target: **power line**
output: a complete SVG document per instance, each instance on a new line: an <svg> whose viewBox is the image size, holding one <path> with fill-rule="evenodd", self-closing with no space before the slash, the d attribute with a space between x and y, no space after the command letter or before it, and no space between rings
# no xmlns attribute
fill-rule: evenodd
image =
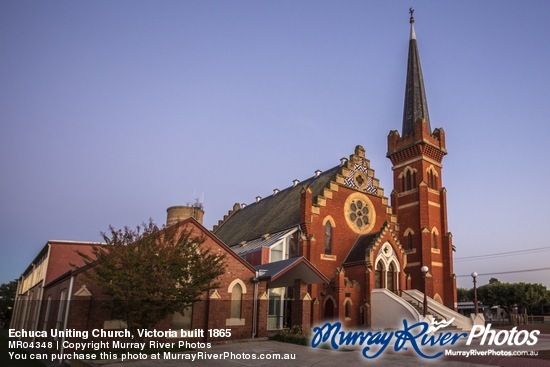
<svg viewBox="0 0 550 367"><path fill-rule="evenodd" d="M492 258L510 256L520 254L531 254L540 252L549 251L550 247L541 247L539 248L527 249L514 251L504 252L489 254L481 255L477 255L465 257L458 257L453 260L460 261L479 260L488 258Z"/></svg>
<svg viewBox="0 0 550 367"><path fill-rule="evenodd" d="M508 274L517 273L532 272L550 270L550 266L545 268L527 269L523 270L505 271L501 272L485 273L481 273L477 276L494 275ZM470 276L472 275L469 274L465 275L457 275L457 277L472 277Z"/></svg>

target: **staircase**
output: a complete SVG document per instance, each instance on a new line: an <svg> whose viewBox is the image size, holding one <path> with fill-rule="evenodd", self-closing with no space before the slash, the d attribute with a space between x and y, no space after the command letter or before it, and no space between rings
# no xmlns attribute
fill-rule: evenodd
<svg viewBox="0 0 550 367"><path fill-rule="evenodd" d="M471 330L474 324L474 320L464 316L428 297L427 298L428 307L426 320L423 316L423 306L424 294L417 290L411 290L401 291L401 297L386 289L382 288L378 288L371 291L371 326L374 328L400 328L403 324L403 319L413 322L426 321L431 323L432 320L439 322L452 320L451 326L459 330Z"/></svg>
<svg viewBox="0 0 550 367"><path fill-rule="evenodd" d="M438 322L453 320L451 324L456 328L462 330L472 330L473 322L470 318L466 317L443 305L429 297L427 297L428 309L426 313ZM402 291L402 298L417 310L420 315L423 315L423 308L424 294L416 289L410 290Z"/></svg>
<svg viewBox="0 0 550 367"><path fill-rule="evenodd" d="M421 315L413 305L408 303L402 298L387 289L381 288L371 290L371 326L376 329L382 329L386 328L393 329L398 329L403 327L403 320L405 319L411 322L417 322L421 320Z"/></svg>
<svg viewBox="0 0 550 367"><path fill-rule="evenodd" d="M419 315L423 315L423 302L416 302L416 300L406 300L408 303L418 311ZM442 317L435 313L430 312L429 308L426 314L432 317L432 318L438 322L445 320Z"/></svg>

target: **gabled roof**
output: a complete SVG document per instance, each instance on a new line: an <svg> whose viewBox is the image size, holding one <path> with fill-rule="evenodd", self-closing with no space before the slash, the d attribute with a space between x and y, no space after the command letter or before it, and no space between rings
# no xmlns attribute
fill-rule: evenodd
<svg viewBox="0 0 550 367"><path fill-rule="evenodd" d="M69 240L63 240L50 239L46 243L21 275L23 276L30 272L36 264L40 261L43 256L47 254L48 250L51 245L73 245L85 247L103 246L106 243L102 242L79 241Z"/></svg>
<svg viewBox="0 0 550 367"><path fill-rule="evenodd" d="M391 227L390 223L386 220L378 232L365 235L359 237L344 261L343 265L346 266L367 263L368 266L367 252L381 242L385 235L388 234L401 253L405 253L404 252L399 241L396 237Z"/></svg>
<svg viewBox="0 0 550 367"><path fill-rule="evenodd" d="M300 224L300 200L302 187L307 186L311 190L313 196L319 195L322 191L342 168L338 165L328 170L299 183L270 196L262 199L236 211L214 231L214 234L224 242L231 246L236 245L242 242L260 238L265 234L271 234L295 227Z"/></svg>
<svg viewBox="0 0 550 367"><path fill-rule="evenodd" d="M346 258L343 263L345 265L349 265L355 263L364 263L366 256L366 251L371 248L375 244L376 240L381 233L381 231L378 232L360 236L348 254Z"/></svg>
<svg viewBox="0 0 550 367"><path fill-rule="evenodd" d="M255 267L259 274L259 279L269 281L269 286L273 288L287 286L293 286L296 279L300 279L307 284L318 284L323 283L328 284L330 281L314 266L306 259L303 257L296 257L288 259L270 263L259 265Z"/></svg>
<svg viewBox="0 0 550 367"><path fill-rule="evenodd" d="M199 229L202 234L211 239L218 245L227 252L228 256L231 256L241 263L253 272L255 272L254 267L249 263L239 256L228 246L210 231L207 229L193 217L189 217L169 227L173 227L184 226L190 224L194 225L195 227Z"/></svg>
<svg viewBox="0 0 550 367"><path fill-rule="evenodd" d="M200 233L191 233L195 236L204 236L211 239L227 253L227 256L231 256L247 268L254 274L256 271L252 265L239 256L233 251L210 231L194 218L193 217L189 217L174 224L166 228L173 228L184 227L192 224ZM74 268L58 276L54 279L45 284L45 287L52 285L61 281L69 276L72 276L87 270L94 266L94 262ZM75 242L69 241L59 241L55 240L50 242L58 244L72 244ZM94 243L76 242L76 244L86 244L105 245L105 243Z"/></svg>

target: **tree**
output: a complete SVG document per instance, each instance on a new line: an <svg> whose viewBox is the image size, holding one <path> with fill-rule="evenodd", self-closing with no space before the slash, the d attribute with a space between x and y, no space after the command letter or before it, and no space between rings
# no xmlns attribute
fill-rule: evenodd
<svg viewBox="0 0 550 367"><path fill-rule="evenodd" d="M152 328L175 312L181 312L198 300L203 293L219 286L215 279L224 272L223 256L217 256L202 246L205 238L194 236L190 230L185 230L178 226L160 229L150 220L148 224L139 225L135 230L126 227L122 230L111 227L108 234L102 233L106 245L96 247L91 255L79 253L90 268L86 275L99 286L112 301L112 312L124 319L129 329L137 339L136 329Z"/></svg>
<svg viewBox="0 0 550 367"><path fill-rule="evenodd" d="M498 281L494 281L482 286L477 289L479 299L485 304L493 306L498 305L510 311L514 305L524 308L539 308L548 302L546 287L541 284L529 283L502 283Z"/></svg>
<svg viewBox="0 0 550 367"><path fill-rule="evenodd" d="M7 320L11 318L13 308L16 294L17 290L17 280L14 280L7 283L0 284L0 320Z"/></svg>
<svg viewBox="0 0 550 367"><path fill-rule="evenodd" d="M472 301L473 299L473 289L459 288L457 288L457 297L458 301Z"/></svg>

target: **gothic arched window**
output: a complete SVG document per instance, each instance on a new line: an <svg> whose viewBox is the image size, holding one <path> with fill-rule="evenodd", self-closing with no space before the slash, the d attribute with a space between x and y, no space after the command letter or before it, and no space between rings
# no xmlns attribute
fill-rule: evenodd
<svg viewBox="0 0 550 367"><path fill-rule="evenodd" d="M327 255L331 255L332 251L332 226L329 220L325 223L325 249L324 253Z"/></svg>
<svg viewBox="0 0 550 367"><path fill-rule="evenodd" d="M387 288L391 291L395 292L397 288L396 287L396 278L395 280L396 270L395 266L392 261L389 267L387 275Z"/></svg>
<svg viewBox="0 0 550 367"><path fill-rule="evenodd" d="M375 288L383 288L384 286L384 278L383 280L384 272L384 266L381 260L376 264L375 277Z"/></svg>
<svg viewBox="0 0 550 367"><path fill-rule="evenodd" d="M344 304L345 308L345 318L351 318L351 302L350 300L346 300Z"/></svg>
<svg viewBox="0 0 550 367"><path fill-rule="evenodd" d="M431 166L428 172L428 186L432 189L437 190L438 186L438 177L437 173L433 168Z"/></svg>
<svg viewBox="0 0 550 367"><path fill-rule="evenodd" d="M239 319L241 318L242 295L243 291L242 286L238 283L236 283L233 287L231 291L231 309L230 318L234 318Z"/></svg>

